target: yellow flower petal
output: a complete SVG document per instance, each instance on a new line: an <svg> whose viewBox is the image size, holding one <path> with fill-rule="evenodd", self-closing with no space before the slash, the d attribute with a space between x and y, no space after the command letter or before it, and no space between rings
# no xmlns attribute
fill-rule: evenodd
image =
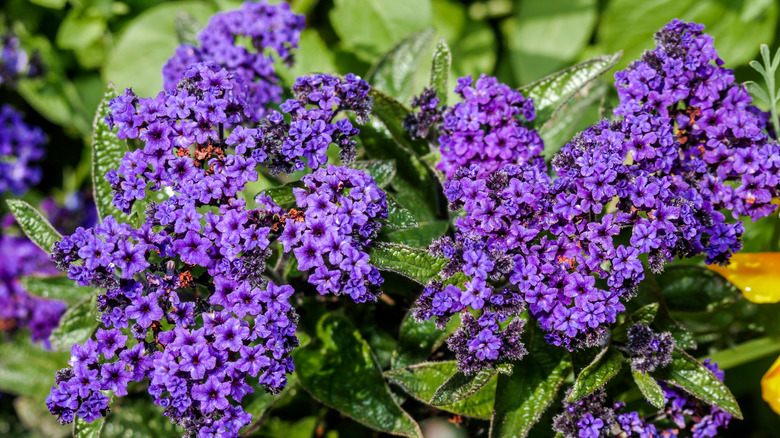
<svg viewBox="0 0 780 438"><path fill-rule="evenodd" d="M725 267L714 265L707 266L722 275L741 290L745 298L754 303L773 303L780 302L780 252L770 253L737 253L732 256L730 265Z"/></svg>
<svg viewBox="0 0 780 438"><path fill-rule="evenodd" d="M780 356L778 358L763 377L761 381L762 395L764 399L774 411L780 414Z"/></svg>

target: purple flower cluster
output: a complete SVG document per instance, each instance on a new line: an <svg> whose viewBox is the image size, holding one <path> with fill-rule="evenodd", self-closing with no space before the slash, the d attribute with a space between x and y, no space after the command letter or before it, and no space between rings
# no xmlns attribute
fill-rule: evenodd
<svg viewBox="0 0 780 438"><path fill-rule="evenodd" d="M239 10L221 13L214 15L205 29L200 32L198 37L200 48L186 43L178 47L175 54L163 68L164 86L166 90L174 90L191 64L207 61L213 61L241 78L248 90L247 98L249 105L247 111L250 120L257 121L266 114L265 106L272 102L279 102L282 90L276 83L278 79L273 67L273 58L269 52L274 51L283 61L292 62L291 50L297 47L300 34L305 24L305 16L293 14L288 3L269 4L265 1L257 2L245 2ZM242 44L245 39L249 40L250 44Z"/></svg>
<svg viewBox="0 0 780 438"><path fill-rule="evenodd" d="M0 109L0 194L10 191L18 195L26 192L29 187L38 183L41 178L41 169L33 164L44 157L45 151L42 146L46 138L43 132L40 128L26 124L23 120L23 115L15 110L9 105L3 105Z"/></svg>
<svg viewBox="0 0 780 438"><path fill-rule="evenodd" d="M137 98L130 89L110 102L111 115L107 117L107 123L118 126L118 138L140 138L145 146L126 155L119 169L106 174L115 191L114 205L128 213L134 202L145 199L147 186L154 192L169 187L201 205L206 204L218 206L238 193L248 182L257 180L256 166L264 162L273 173L303 170L307 164L314 169L326 163L328 146L334 142L342 148L344 158L354 158L354 137L359 131L345 118L333 122L336 112L353 109L362 121L371 109L367 83L351 74L342 80L325 75L316 75L299 78L294 89L297 99L289 99L281 108L290 118L289 122L282 113L274 111L256 128L245 127L251 112L245 88L236 74L231 73L211 61L189 66L177 89L162 92L153 98ZM226 154L226 148L232 148L235 154Z"/></svg>
<svg viewBox="0 0 780 438"><path fill-rule="evenodd" d="M625 404L621 402L611 403L602 388L577 402L565 403L563 412L554 418L553 429L567 438L601 438L622 437L655 438L662 437L675 438L689 430L691 438L707 438L717 436L719 428L728 426L731 416L718 408L705 405L691 396L660 381L665 400L665 408L653 418L671 420L678 428L663 429L645 419L638 411L624 412ZM719 379L723 379L724 373L718 369L717 365L708 359L704 363Z"/></svg>
<svg viewBox="0 0 780 438"><path fill-rule="evenodd" d="M0 79L0 86L4 83L8 84L12 84L22 76L35 77L42 73L41 59L36 51L30 57L24 50L19 47L19 39L12 33L9 32L0 37Z"/></svg>
<svg viewBox="0 0 780 438"><path fill-rule="evenodd" d="M633 368L643 373L651 372L658 368L664 367L672 361L672 353L676 345L674 340L669 332L657 333L645 324L633 324L628 331L628 343L627 348L631 358L631 363Z"/></svg>
<svg viewBox="0 0 780 438"><path fill-rule="evenodd" d="M312 271L307 280L322 294L348 295L356 302L376 301L382 279L376 267L368 263L369 256L366 250L381 228L380 219L387 217L388 211L385 193L379 189L371 176L359 170L329 165L301 178L306 187L293 189L297 206L302 210L298 216L285 221L284 230L279 238L286 252L293 251L300 271Z"/></svg>
<svg viewBox="0 0 780 438"><path fill-rule="evenodd" d="M413 139L421 139L427 137L430 129L433 125L441 121L443 117L443 108L439 107L440 99L437 97L436 90L432 88L425 88L421 94L412 99L412 112L407 115L403 120L403 127L410 134ZM418 108L421 110L416 113L413 111Z"/></svg>
<svg viewBox="0 0 780 438"><path fill-rule="evenodd" d="M458 168L476 164L480 166L480 175L485 176L499 169L508 163L519 164L540 162L543 143L537 131L524 126L535 118L535 110L531 99L526 99L520 92L500 83L495 78L482 74L475 84L470 76L460 78L455 90L464 100L447 109L440 129L442 134L439 138L442 160L438 167L448 178L453 176Z"/></svg>

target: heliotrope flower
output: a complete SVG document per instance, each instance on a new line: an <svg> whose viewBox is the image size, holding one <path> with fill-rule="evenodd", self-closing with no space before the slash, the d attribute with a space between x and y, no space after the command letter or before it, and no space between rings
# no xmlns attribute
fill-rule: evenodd
<svg viewBox="0 0 780 438"><path fill-rule="evenodd" d="M0 194L9 191L19 195L27 191L29 187L38 183L41 178L41 169L33 163L40 160L46 155L43 147L46 137L40 128L26 124L23 119L23 115L15 110L10 105L4 104L0 110Z"/></svg>

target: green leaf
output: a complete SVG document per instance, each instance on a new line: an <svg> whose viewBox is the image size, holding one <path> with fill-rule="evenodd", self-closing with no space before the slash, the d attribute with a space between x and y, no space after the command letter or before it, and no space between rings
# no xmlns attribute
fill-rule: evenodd
<svg viewBox="0 0 780 438"><path fill-rule="evenodd" d="M11 342L0 342L0 391L7 393L28 396L42 402L48 394L53 383L56 371L66 366L71 352L58 352L45 350L42 346L31 344L27 337Z"/></svg>
<svg viewBox="0 0 780 438"><path fill-rule="evenodd" d="M196 19L186 12L184 12L177 15L175 23L175 27L178 40L181 44L200 45L197 36L204 29Z"/></svg>
<svg viewBox="0 0 780 438"><path fill-rule="evenodd" d="M73 426L73 438L99 438L106 422L106 417L101 417L89 423L80 417L76 416Z"/></svg>
<svg viewBox="0 0 780 438"><path fill-rule="evenodd" d="M403 230L419 226L419 224L411 212L399 204L391 195L387 194L388 216L387 218L383 220L384 225L389 229L394 230Z"/></svg>
<svg viewBox="0 0 780 438"><path fill-rule="evenodd" d="M590 39L598 16L598 0L552 0L550 1L531 1L521 2L517 8L515 17L505 22L503 28L510 54L509 58L516 80L520 83L526 83L540 78L559 69L577 57Z"/></svg>
<svg viewBox="0 0 780 438"><path fill-rule="evenodd" d="M615 348L607 347L594 360L594 361L580 372L575 381L571 391L568 397L568 401L576 401L590 394L604 385L619 372L625 359L621 353Z"/></svg>
<svg viewBox="0 0 780 438"><path fill-rule="evenodd" d="M450 405L456 402L469 398L481 389L498 373L498 369L494 368L485 368L473 374L467 375L459 371L449 377L435 392L429 403L435 406L441 406Z"/></svg>
<svg viewBox="0 0 780 438"><path fill-rule="evenodd" d="M290 393L294 392L298 382L296 374L291 374L288 378L287 384L279 394L273 394L266 392L263 388L250 383L255 392L246 396L242 401L242 407L244 411L252 415L252 423L243 429L241 435L244 436L250 436L263 425L269 410L284 397Z"/></svg>
<svg viewBox="0 0 780 438"><path fill-rule="evenodd" d="M392 97L375 88L371 88L370 94L373 99L373 105L372 112L385 126L394 140L417 156L427 155L430 151L429 145L424 140L412 140L409 134L403 127L402 120L412 111Z"/></svg>
<svg viewBox="0 0 780 438"><path fill-rule="evenodd" d="M633 325L638 324L650 325L658 312L659 307L659 303L652 303L641 308L627 317L625 321L618 326L613 332L612 336L614 340L622 342L626 341L628 329Z"/></svg>
<svg viewBox="0 0 780 438"><path fill-rule="evenodd" d="M24 276L19 279L22 288L29 293L42 298L60 300L65 302L70 306L78 303L86 297L97 292L95 289L77 286L74 281L64 276L43 277L41 276Z"/></svg>
<svg viewBox="0 0 780 438"><path fill-rule="evenodd" d="M709 404L713 405L727 412L738 419L743 419L741 411L734 397L724 383L720 380L702 364L677 347L673 352L671 364L650 374L657 379L663 380L685 391Z"/></svg>
<svg viewBox="0 0 780 438"><path fill-rule="evenodd" d="M428 404L437 391L451 376L457 372L457 361L446 361L444 362L428 362L385 372L385 377L402 388L407 393L421 402ZM470 397L464 399L445 406L435 406L438 408L459 415L483 419L491 419L496 388L497 378L495 374L486 384Z"/></svg>
<svg viewBox="0 0 780 438"><path fill-rule="evenodd" d="M371 176L379 187L382 188L386 187L392 180L396 174L396 166L394 160L367 160L363 161L357 161L351 164L349 167L362 170Z"/></svg>
<svg viewBox="0 0 780 438"><path fill-rule="evenodd" d="M369 346L345 317L327 313L319 320L313 340L307 347L297 349L293 354L296 367L295 371L301 384L314 398L365 425L375 430L403 436L422 437L422 433L416 422L403 410L394 401Z"/></svg>
<svg viewBox="0 0 780 438"><path fill-rule="evenodd" d="M741 297L741 293L738 288L729 282L720 274L704 267L693 265L680 265L667 268L663 273L655 276L667 306L671 311L684 312L709 312L719 306L735 301Z"/></svg>
<svg viewBox="0 0 780 438"><path fill-rule="evenodd" d="M56 43L59 48L66 49L76 49L85 48L102 37L106 30L106 23L103 17L99 15L83 15L86 10L79 8L70 10L60 24L56 37Z"/></svg>
<svg viewBox="0 0 780 438"><path fill-rule="evenodd" d="M596 57L550 75L535 82L520 88L524 95L533 99L536 110L536 118L533 124L538 127L542 126L581 89L602 75L618 62L622 55L619 52L611 55L604 55Z"/></svg>
<svg viewBox="0 0 780 438"><path fill-rule="evenodd" d="M420 223L418 227L401 230L387 234L385 238L388 242L404 244L410 246L418 248L426 248L435 240L444 235L449 228L451 222L444 220L439 221L434 221L426 223Z"/></svg>
<svg viewBox="0 0 780 438"><path fill-rule="evenodd" d="M109 215L121 223L130 223L130 217L112 204L113 194L111 185L105 177L110 170L119 168L122 159L128 151L127 141L117 138L116 133L110 130L104 118L109 114L109 101L119 94L113 84L109 84L99 105L93 124L92 147L92 181L94 193L94 198L99 218L102 220Z"/></svg>
<svg viewBox="0 0 780 438"><path fill-rule="evenodd" d="M499 374L498 378L494 410L489 437L494 438L524 437L552 403L572 367L570 357L559 348L550 345L544 340L542 331L534 327L530 344L526 346L529 353L522 361L515 363L514 370L511 376Z"/></svg>
<svg viewBox="0 0 780 438"><path fill-rule="evenodd" d="M608 114L600 115L599 104L604 103L609 87L602 81L593 81L581 89L538 130L544 144L543 156L549 161L567 143L571 140L576 133L595 123L600 119L610 116Z"/></svg>
<svg viewBox="0 0 780 438"><path fill-rule="evenodd" d="M421 321L416 321L413 315L413 311L409 311L403 319L399 330L398 343L392 357L392 369L403 368L426 360L437 348L441 346L444 342L460 325L460 318L451 318L444 330L438 328L434 320L430 319ZM426 401L431 399L427 397Z"/></svg>
<svg viewBox="0 0 780 438"><path fill-rule="evenodd" d="M718 363L719 368L723 370L729 369L764 357L777 355L780 351L780 338L776 337L763 337L751 340L740 344L732 348L728 348L720 350L702 359L710 358L714 362Z"/></svg>
<svg viewBox="0 0 780 438"><path fill-rule="evenodd" d="M88 340L98 327L98 317L96 295L87 297L75 306L68 309L61 318L60 324L51 334L49 340L53 348L57 350L70 351L73 344L82 344Z"/></svg>
<svg viewBox="0 0 780 438"><path fill-rule="evenodd" d="M397 0L390 2L382 0L334 0L334 6L330 11L331 23L335 32L345 45L350 48L363 58L370 60L388 51L396 43L403 38L414 32L421 31L432 24L432 8L429 0Z"/></svg>
<svg viewBox="0 0 780 438"><path fill-rule="evenodd" d="M31 3L48 8L55 9L63 9L67 3L68 0L29 0Z"/></svg>
<svg viewBox="0 0 780 438"><path fill-rule="evenodd" d="M275 203L280 206L285 206L296 205L296 200L292 190L297 187L303 187L302 182L295 182L267 189L262 192L269 196L270 196Z"/></svg>
<svg viewBox="0 0 780 438"><path fill-rule="evenodd" d="M440 38L434 50L431 68L430 86L436 91L437 96L440 100L439 104L442 106L447 106L449 91L449 77L452 61L452 56L448 45L444 38Z"/></svg>
<svg viewBox="0 0 780 438"><path fill-rule="evenodd" d="M418 282L422 284L426 284L433 278L438 275L441 270L447 263L446 259L434 257L429 254L427 250L409 247L404 245L379 242L371 248L369 253L371 263L375 265L378 269L397 273Z"/></svg>
<svg viewBox="0 0 780 438"><path fill-rule="evenodd" d="M16 221L30 240L42 249L48 254L50 254L55 242L61 240L62 236L48 221L40 212L26 202L19 200L6 200L7 204Z"/></svg>
<svg viewBox="0 0 780 438"><path fill-rule="evenodd" d="M659 409L663 409L665 405L665 399L662 388L660 386L652 376L638 371L632 367L632 375L637 386L647 401Z"/></svg>
<svg viewBox="0 0 780 438"><path fill-rule="evenodd" d="M401 102L409 102L414 92L413 82L415 75L420 69L422 62L422 56L420 56L432 42L434 32L431 27L413 34L403 40L396 45L373 66L367 75L367 80L372 86L386 93Z"/></svg>

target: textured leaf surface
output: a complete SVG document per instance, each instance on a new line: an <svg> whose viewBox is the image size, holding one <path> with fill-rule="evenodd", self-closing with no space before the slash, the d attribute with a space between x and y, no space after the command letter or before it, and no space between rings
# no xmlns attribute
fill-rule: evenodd
<svg viewBox="0 0 780 438"><path fill-rule="evenodd" d="M400 327L396 349L393 354L392 368L402 368L425 361L460 325L460 318L451 318L444 330L439 329L433 319L416 321L411 310L403 320ZM431 399L427 397L426 401Z"/></svg>
<svg viewBox="0 0 780 438"><path fill-rule="evenodd" d="M65 302L69 305L73 305L78 303L90 295L96 293L95 289L77 286L73 280L69 279L65 276L46 277L34 276L25 276L20 279L20 284L28 293L43 298L60 300Z"/></svg>
<svg viewBox="0 0 780 438"><path fill-rule="evenodd" d="M100 436L106 421L106 417L101 417L92 421L92 423L88 423L80 417L76 417L73 426L73 438L99 438Z"/></svg>
<svg viewBox="0 0 780 438"><path fill-rule="evenodd" d="M594 391L603 386L619 372L625 359L620 352L613 348L607 348L598 355L594 361L580 372L576 379L571 392L568 398L569 401L576 401L590 394Z"/></svg>
<svg viewBox="0 0 780 438"><path fill-rule="evenodd" d="M394 160L366 160L364 161L357 161L351 164L350 167L364 171L372 177L377 185L381 188L383 188L388 185L396 174L396 168Z"/></svg>
<svg viewBox="0 0 780 438"><path fill-rule="evenodd" d="M433 53L431 69L430 86L436 90L437 96L440 100L439 105L443 107L447 105L449 90L449 77L452 61L452 55L445 39L441 37L438 41Z"/></svg>
<svg viewBox="0 0 780 438"><path fill-rule="evenodd" d="M105 121L105 117L109 114L108 102L119 94L113 84L109 84L95 116L93 124L92 147L92 181L94 193L94 198L98 214L101 220L107 216L112 215L119 223L128 223L130 219L129 215L125 214L114 206L112 202L113 196L112 188L105 176L111 169L118 169L124 156L128 151L127 141L118 139L115 133L111 131Z"/></svg>
<svg viewBox="0 0 780 438"><path fill-rule="evenodd" d="M297 349L294 354L296 373L302 386L318 400L373 429L401 436L418 437L422 436L419 426L393 399L370 348L357 331L344 317L328 313L317 324L316 335L307 347Z"/></svg>
<svg viewBox="0 0 780 438"><path fill-rule="evenodd" d="M422 64L422 56L420 56L432 42L434 32L432 28L428 28L420 32L414 33L400 42L394 47L374 65L367 75L367 80L371 85L393 97L401 102L409 102L413 93L413 81Z"/></svg>
<svg viewBox="0 0 780 438"><path fill-rule="evenodd" d="M386 372L385 376L391 381L397 384L409 394L418 400L427 404L434 395L437 389L447 381L451 376L457 372L457 361L446 361L444 362L428 362ZM495 374L485 385L470 397L445 406L437 406L437 408L456 414L483 419L491 418L496 387L497 378Z"/></svg>
<svg viewBox="0 0 780 438"><path fill-rule="evenodd" d="M402 230L417 227L419 224L412 213L397 202L391 195L387 195L388 213L388 217L382 221L390 230Z"/></svg>
<svg viewBox="0 0 780 438"><path fill-rule="evenodd" d="M659 409L663 409L665 402L663 391L654 378L648 374L642 373L632 367L632 375L637 386L647 401Z"/></svg>
<svg viewBox="0 0 780 438"><path fill-rule="evenodd" d="M666 304L671 311L688 312L708 312L721 305L732 302L741 297L741 293L738 288L729 282L720 274L704 267L692 265L688 266L674 266L667 269L661 274L655 276Z"/></svg>
<svg viewBox="0 0 780 438"><path fill-rule="evenodd" d="M734 397L724 383L720 380L702 364L678 348L673 353L673 360L669 365L652 373L653 377L666 381L682 389L696 397L727 412L738 419L743 419L741 411Z"/></svg>
<svg viewBox="0 0 780 438"><path fill-rule="evenodd" d="M403 245L379 242L371 248L369 253L371 263L375 265L379 269L398 273L420 283L425 284L439 273L446 263L445 259L434 257L429 254L425 249L414 248Z"/></svg>
<svg viewBox="0 0 780 438"><path fill-rule="evenodd" d="M42 249L48 254L50 254L55 242L61 240L62 236L49 222L40 212L26 202L19 200L6 200L7 204L11 212L19 225L30 240Z"/></svg>
<svg viewBox="0 0 780 438"><path fill-rule="evenodd" d="M397 100L376 88L372 88L370 94L373 99L373 107L372 112L385 126L393 138L400 144L418 156L423 156L430 152L430 148L426 142L422 140L412 140L409 134L403 127L402 120L412 111Z"/></svg>
<svg viewBox="0 0 780 438"><path fill-rule="evenodd" d="M54 349L66 351L70 351L72 344L84 344L98 327L98 316L96 298L96 294L83 300L75 306L69 308L63 315L60 321L60 325L52 332L49 340Z"/></svg>
<svg viewBox="0 0 780 438"><path fill-rule="evenodd" d="M435 392L433 396L430 400L430 404L437 406L449 405L468 398L475 394L487 384L497 374L498 370L494 368L484 369L472 375L467 375L461 372L457 371L446 380Z"/></svg>
<svg viewBox="0 0 780 438"><path fill-rule="evenodd" d="M394 243L398 243L419 248L426 248L435 240L443 236L449 228L451 222L444 220L438 220L425 223L420 223L418 227L411 228L403 230L391 232L385 236L387 241Z"/></svg>
<svg viewBox="0 0 780 438"><path fill-rule="evenodd" d="M621 56L620 52L612 55L605 55L593 58L571 67L548 76L520 89L526 96L532 98L536 109L536 118L533 123L538 127L545 124L559 108L566 104L579 90L602 75L618 62Z"/></svg>
<svg viewBox="0 0 780 438"><path fill-rule="evenodd" d="M512 376L499 374L498 378L494 410L489 437L494 438L513 438L526 436L555 398L560 388L572 367L570 358L561 349L547 344L540 330L534 329L531 344L526 346L529 351L528 355L514 365Z"/></svg>

